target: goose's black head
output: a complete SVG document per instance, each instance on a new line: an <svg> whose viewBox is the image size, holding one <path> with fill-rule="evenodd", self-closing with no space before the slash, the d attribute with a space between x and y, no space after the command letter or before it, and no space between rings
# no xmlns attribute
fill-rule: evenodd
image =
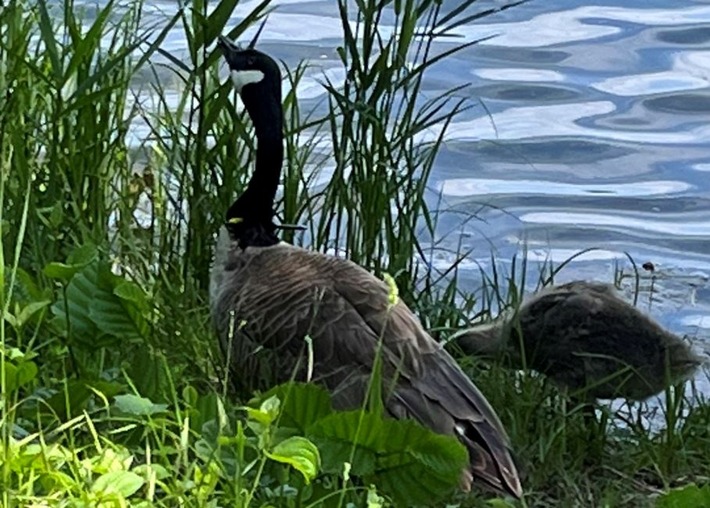
<svg viewBox="0 0 710 508"><path fill-rule="evenodd" d="M264 108L270 108L269 113L274 114L277 108L279 119L281 115L281 73L278 65L271 57L260 51L253 48L253 43L243 49L225 37L219 36L217 46L221 49L230 69L230 75L234 85L256 127L260 117L265 113Z"/></svg>

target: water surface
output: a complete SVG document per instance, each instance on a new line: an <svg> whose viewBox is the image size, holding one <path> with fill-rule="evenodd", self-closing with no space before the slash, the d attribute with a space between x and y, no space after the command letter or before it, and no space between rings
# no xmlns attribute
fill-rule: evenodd
<svg viewBox="0 0 710 508"><path fill-rule="evenodd" d="M450 126L447 139L429 183L432 199L443 194L443 206L457 211L441 214L438 233L445 249L474 249L460 270L463 287L474 292L480 285L479 266L488 267L492 248L503 266L525 245L533 262L562 261L581 249L598 247L563 270L559 281L582 277L611 282L616 267L630 271L627 253L640 265L650 260L656 267L655 274L643 273L641 303L651 315L676 332L690 335L699 350L710 350L710 3L691 0L535 0L456 30L459 43L497 34L494 38L461 52L433 68L426 83L429 90L440 90L469 82L468 94L485 105L467 112ZM316 104L324 93L321 83L324 73L335 82L343 79L335 51L342 37L335 2L281 0L259 39L261 48L293 66L305 57L315 63L298 91L302 100ZM178 29L167 38L165 48L178 55L186 46ZM152 16L176 13L177 2L151 2ZM446 269L454 258L441 253L429 261ZM240 4L235 21L258 3L254 0ZM708 377L702 372L697 379L700 388L710 395ZM476 213L481 220L463 222L461 212ZM434 128L423 139L437 134Z"/></svg>

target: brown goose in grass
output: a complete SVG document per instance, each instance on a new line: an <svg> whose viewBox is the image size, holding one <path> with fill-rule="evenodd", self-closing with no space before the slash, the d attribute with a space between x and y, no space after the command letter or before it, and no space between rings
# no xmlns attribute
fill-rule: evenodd
<svg viewBox="0 0 710 508"><path fill-rule="evenodd" d="M361 408L379 343L383 361L383 385L392 389L383 397L387 413L395 418L411 418L437 432L456 436L469 450L470 466L462 474L462 487L467 490L474 480L497 491L519 497L522 489L505 432L489 403L443 348L433 340L404 302L389 303L389 286L353 262L280 242L273 221L273 202L281 174L283 149L280 67L268 56L252 47L241 49L223 37L218 43L230 67L232 80L254 125L257 140L256 167L245 191L228 210L224 229L220 233L211 280L210 294L213 319L225 354L230 358L230 373L245 385L266 368L271 384L292 378L320 383L331 391L335 408L348 409Z"/></svg>
<svg viewBox="0 0 710 508"><path fill-rule="evenodd" d="M702 361L681 338L667 331L635 307L623 300L612 285L581 281L575 281L545 288L524 301L517 311L508 312L494 322L458 332L452 338L466 354L489 356L505 355L513 368L529 368L546 375L557 384L569 391L583 393L585 400L617 398L641 400L663 391L670 384L689 378Z"/></svg>

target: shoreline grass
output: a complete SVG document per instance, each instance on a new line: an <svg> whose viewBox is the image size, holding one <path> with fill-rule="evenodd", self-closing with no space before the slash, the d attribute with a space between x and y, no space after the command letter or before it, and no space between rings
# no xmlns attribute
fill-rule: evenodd
<svg viewBox="0 0 710 508"><path fill-rule="evenodd" d="M356 463L336 472L310 471L316 453L302 440L289 452L282 437L287 427L273 423L289 412L288 399L261 401L245 413L243 403L226 397L219 382L224 377L205 302L212 243L221 215L248 177L253 140L229 84L220 78L212 43L220 32L236 37L271 8L266 0L236 27L227 24L237 2L193 2L159 27L143 25L143 4L138 0L120 6L112 2L88 16L68 0L59 6L44 0L10 0L0 12L0 97L5 98L0 114L0 307L4 313L0 329L0 491L3 506L347 506L384 506L384 492L361 480ZM306 223L308 235L291 240L346 254L378 274L392 273L403 298L442 341L450 330L515 303L530 277L552 278L565 265L530 267L524 251L504 274L493 257L479 294L465 294L457 287L458 261L442 274L423 261L436 245L419 244L414 233L433 240L438 212L425 200L426 183L448 123L467 106L456 87L423 101L420 93L426 69L447 55L433 52L431 42L477 14L476 1L444 13L435 1L364 2L357 14L345 0L338 2L345 39L339 53L347 79L342 86L327 81L327 115L306 111L293 92L306 71L304 64L288 71L292 91L286 96L287 162L279 212L284 223ZM580 413L538 376L510 371L472 359L459 360L499 413L517 451L526 493L523 502L494 501L481 492L444 498L461 506L655 506L701 505L710 502L710 409L693 385L668 389L664 425L653 429L641 417L642 403L626 408L626 424L602 408L608 428L586 426ZM159 49L169 30L181 26L189 49L185 62ZM140 119L149 132L138 149L127 144L128 126ZM441 136L428 145L418 144L416 135L434 125L443 125ZM325 157L336 165L327 184L313 186ZM392 14L394 34L379 30L384 8ZM137 72L154 78L141 89L134 89ZM169 69L151 62L159 54ZM145 107L145 93L157 106ZM333 153L322 153L324 139Z"/></svg>

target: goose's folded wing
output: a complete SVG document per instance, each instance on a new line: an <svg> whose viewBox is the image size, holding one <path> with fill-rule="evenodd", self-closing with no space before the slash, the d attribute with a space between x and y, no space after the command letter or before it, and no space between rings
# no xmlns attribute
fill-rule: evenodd
<svg viewBox="0 0 710 508"><path fill-rule="evenodd" d="M515 466L512 460L507 436L495 412L486 399L445 350L425 331L417 318L402 301L392 304L389 300L389 289L386 284L356 265L345 263L340 268L342 275L335 284L336 291L368 325L374 341L381 338L389 363L397 365L400 381L392 398L391 409L398 417L409 416L439 432L457 435L469 450L473 475L495 489L520 495L521 489Z"/></svg>

